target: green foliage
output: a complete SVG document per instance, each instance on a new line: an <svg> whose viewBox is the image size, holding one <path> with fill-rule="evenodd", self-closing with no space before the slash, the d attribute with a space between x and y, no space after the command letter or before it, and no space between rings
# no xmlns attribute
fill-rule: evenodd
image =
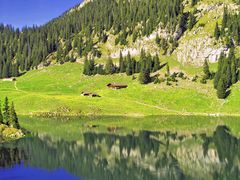
<svg viewBox="0 0 240 180"><path fill-rule="evenodd" d="M217 40L218 40L221 34L218 24L217 22L215 28L214 32L214 36L216 39Z"/></svg>
<svg viewBox="0 0 240 180"><path fill-rule="evenodd" d="M192 13L190 13L189 16L188 29L191 30L194 26L196 23L196 18L194 14Z"/></svg>
<svg viewBox="0 0 240 180"><path fill-rule="evenodd" d="M108 74L114 74L115 72L115 66L114 65L111 57L109 57L106 63L105 69L105 73Z"/></svg>
<svg viewBox="0 0 240 180"><path fill-rule="evenodd" d="M235 58L234 52L234 48L231 48L229 53L228 57L224 56L224 54L221 54L221 56L219 59L218 65L218 69L215 76L214 81L214 86L217 90L218 97L222 98L226 98L226 90L238 81L238 68L239 60ZM225 92L225 96L224 94L223 92ZM220 86L219 84L220 82Z"/></svg>
<svg viewBox="0 0 240 180"><path fill-rule="evenodd" d="M0 124L3 124L4 122L4 120L2 112L1 101L0 104Z"/></svg>
<svg viewBox="0 0 240 180"><path fill-rule="evenodd" d="M204 78L205 80L210 79L212 75L209 69L209 65L206 59L204 62L203 68L204 76Z"/></svg>
<svg viewBox="0 0 240 180"><path fill-rule="evenodd" d="M166 67L166 73L169 77L170 74L170 71L169 64L167 64Z"/></svg>
<svg viewBox="0 0 240 180"><path fill-rule="evenodd" d="M20 127L18 119L17 114L14 107L14 103L12 101L12 104L10 108L10 113L9 122L9 126L13 127L14 128L20 129Z"/></svg>
<svg viewBox="0 0 240 180"><path fill-rule="evenodd" d="M125 62L123 58L122 51L120 51L119 65L119 69L120 73L122 73L126 72Z"/></svg>
<svg viewBox="0 0 240 180"><path fill-rule="evenodd" d="M139 80L140 84L147 84L151 82L150 71L144 68L143 68L140 73L139 76Z"/></svg>
<svg viewBox="0 0 240 180"><path fill-rule="evenodd" d="M201 78L203 79L200 80L200 83L205 84L207 83L207 80L205 76Z"/></svg>
<svg viewBox="0 0 240 180"><path fill-rule="evenodd" d="M160 68L160 60L158 55L156 54L153 58L153 65L154 63L152 71L155 72L159 70Z"/></svg>
<svg viewBox="0 0 240 180"><path fill-rule="evenodd" d="M83 74L87 75L91 75L89 62L87 58L85 58L84 63L84 67Z"/></svg>
<svg viewBox="0 0 240 180"><path fill-rule="evenodd" d="M196 5L197 4L199 0L191 0L191 5L192 7Z"/></svg>
<svg viewBox="0 0 240 180"><path fill-rule="evenodd" d="M3 115L4 123L8 125L9 125L10 116L9 105L8 97L5 97L5 99L3 107Z"/></svg>
<svg viewBox="0 0 240 180"><path fill-rule="evenodd" d="M68 56L69 52L73 51L77 52L80 57L87 56L90 54L96 57L101 57L101 52L95 45L98 43L104 43L108 40L109 32L117 36L115 44L125 45L129 42L127 40L129 36L133 37L134 43L138 37L151 34L161 22L163 28L167 28L171 31L174 31L179 23L179 16L183 14L182 0L168 1L170 0L133 0L129 1L123 0L118 1L112 0L95 0L82 7L79 11L78 6L77 6L71 10L71 14L67 12L59 17L40 27L25 28L21 31L10 26L6 26L0 24L0 78L6 78L20 75L19 71L28 71L37 67L43 62L44 62L49 54L56 52L57 56L57 62L61 64L70 60ZM142 28L138 28L140 23Z"/></svg>
<svg viewBox="0 0 240 180"><path fill-rule="evenodd" d="M226 92L227 94L226 90L227 92L227 87L223 79L221 77L218 83L217 90L217 95L219 99L225 99L226 97Z"/></svg>
<svg viewBox="0 0 240 180"><path fill-rule="evenodd" d="M9 102L7 96L4 101L3 109L3 113L2 114L1 103L0 106L0 124L5 124L11 127L15 128L20 129L20 127L17 114L15 110L13 102L12 103L11 107L9 107Z"/></svg>
<svg viewBox="0 0 240 180"><path fill-rule="evenodd" d="M147 56L144 50L142 50L140 60L138 61L131 57L130 53L129 51L127 57L123 57L122 53L120 50L119 64L118 68L114 65L112 60L109 56L104 69L101 65L97 66L96 66L93 61L92 65L92 69L90 63L91 61L86 60L85 58L84 65L83 74L90 76L90 75L101 74L107 74L122 73L126 73L126 75L130 76L136 73L140 73L140 81L142 84L146 84L150 82L151 81L150 74L151 72L155 72L159 70L161 68L159 56L156 54L155 56L151 56L149 53Z"/></svg>
<svg viewBox="0 0 240 180"><path fill-rule="evenodd" d="M224 7L224 12L223 16L222 25L221 33L220 37L225 37L226 41L226 44L228 47L239 46L240 40L240 15L239 13L235 13L229 12L227 7ZM217 34L215 37L219 36L218 35L218 31Z"/></svg>

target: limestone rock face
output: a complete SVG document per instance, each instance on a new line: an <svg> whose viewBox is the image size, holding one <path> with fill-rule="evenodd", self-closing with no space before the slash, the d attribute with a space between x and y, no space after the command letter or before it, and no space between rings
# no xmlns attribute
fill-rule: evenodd
<svg viewBox="0 0 240 180"><path fill-rule="evenodd" d="M178 60L182 62L183 64L186 63L190 64L199 65L199 66L203 64L205 60L207 60L211 63L214 63L218 61L218 57L219 58L221 53L225 53L225 55L228 51L228 48L224 46L220 45L218 47L214 46L213 45L213 39L208 36L201 38L191 39L181 44L180 45L176 51L176 53Z"/></svg>

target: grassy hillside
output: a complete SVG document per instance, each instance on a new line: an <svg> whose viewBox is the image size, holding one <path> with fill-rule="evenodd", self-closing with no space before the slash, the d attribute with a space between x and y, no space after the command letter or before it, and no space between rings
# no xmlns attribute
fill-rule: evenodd
<svg viewBox="0 0 240 180"><path fill-rule="evenodd" d="M165 83L156 85L152 84L144 86L139 84L137 79L133 80L125 75L100 76L88 77L82 75L82 65L75 63L67 63L63 65L50 66L49 68L38 70L34 70L18 78L16 82L8 82L0 81L0 97L3 99L6 95L15 102L18 113L24 115L28 115L41 112L59 112L74 115L122 115L133 116L156 115L166 114L203 115L220 113L227 115L240 115L238 96L240 98L240 83L236 84L232 89L231 95L225 100L218 100L211 81L205 85L198 82L195 83L188 80L180 80L177 86L166 86ZM106 85L111 82L129 84L129 88L121 90L109 90ZM80 96L82 91L88 91L95 92L102 96L101 98L93 98ZM192 67L184 68L190 72ZM176 66L172 69L180 68Z"/></svg>

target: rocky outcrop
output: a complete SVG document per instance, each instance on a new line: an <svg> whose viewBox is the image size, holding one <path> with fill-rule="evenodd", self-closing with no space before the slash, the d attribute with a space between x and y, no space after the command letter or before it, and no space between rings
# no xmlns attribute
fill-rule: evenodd
<svg viewBox="0 0 240 180"><path fill-rule="evenodd" d="M208 36L207 36L203 38L190 39L184 43L181 43L179 47L177 48L176 53L178 60L182 62L183 64L185 63L197 65L201 65L203 64L205 60L207 60L211 63L213 63L217 62L219 57L220 57L221 52L226 53L228 52L228 48L220 45L217 47L213 46L214 42L213 43L214 40Z"/></svg>
<svg viewBox="0 0 240 180"><path fill-rule="evenodd" d="M3 141L8 140L13 140L18 139L25 136L24 135L24 134L22 130L21 129L17 129L15 128L9 127L6 125L1 124L0 127L0 134L1 138Z"/></svg>
<svg viewBox="0 0 240 180"><path fill-rule="evenodd" d="M159 52L160 50L158 46L155 42L157 35L162 38L169 39L170 37L179 38L179 34L181 37L182 31L182 30L178 28L177 28L178 30L172 35L173 33L170 32L165 29L161 28L161 24L159 24L158 28L149 35L150 36L140 38L136 40L136 42L128 46L118 50L114 52L110 55L113 58L119 58L120 52L121 50L123 56L127 56L128 52L129 54L130 52L131 56L136 56L140 55L142 49L153 55Z"/></svg>

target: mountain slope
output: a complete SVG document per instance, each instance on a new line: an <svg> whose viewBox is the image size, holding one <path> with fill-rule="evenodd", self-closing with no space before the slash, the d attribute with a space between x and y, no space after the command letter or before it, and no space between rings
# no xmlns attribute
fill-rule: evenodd
<svg viewBox="0 0 240 180"><path fill-rule="evenodd" d="M215 41L212 36L214 31L215 22L221 22L224 6L227 6L231 12L237 12L239 9L238 5L229 0L219 0L209 1L207 0L195 1L199 3L192 4L192 2L179 0L173 1L162 0L140 1L136 0L128 1L123 0L119 1L111 0L96 0L92 1L86 1L82 4L78 5L61 16L40 27L26 28L21 32L17 29L16 31L10 26L0 26L0 77L4 78L13 76L17 76L26 71L40 67L47 66L53 62L62 63L69 61L79 61L86 56L98 58L105 58L109 56L114 58L118 58L121 50L125 57L129 52L134 56L138 56L142 48L153 54L157 53L169 56L174 55L178 61L185 63L190 63L196 65L201 65L206 59L212 62L216 62L220 53L228 50L225 46L224 41ZM156 37L160 38L159 43L156 43Z"/></svg>

